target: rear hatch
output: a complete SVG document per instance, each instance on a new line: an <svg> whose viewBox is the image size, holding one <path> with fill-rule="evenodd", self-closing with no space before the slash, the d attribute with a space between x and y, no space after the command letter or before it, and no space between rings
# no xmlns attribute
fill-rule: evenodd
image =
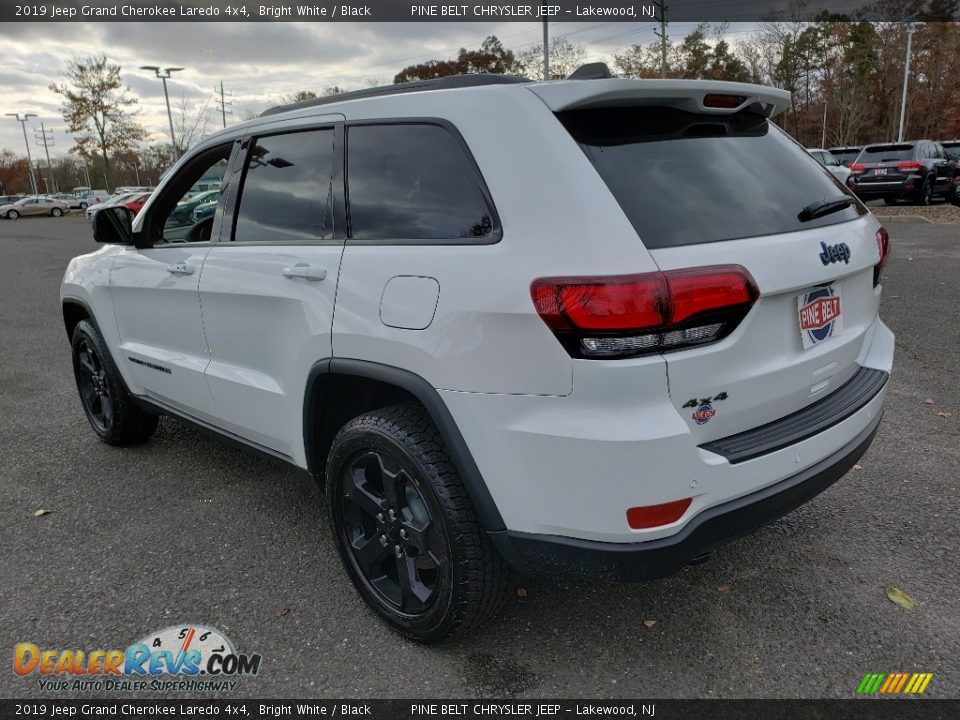
<svg viewBox="0 0 960 720"><path fill-rule="evenodd" d="M921 165L913 160L914 152L914 145L906 143L867 146L850 169L858 175L858 183L865 186L875 185L882 187L887 185L891 186L906 181L911 174L915 174Z"/></svg>
<svg viewBox="0 0 960 720"><path fill-rule="evenodd" d="M855 147L844 147L830 148L828 151L838 159L842 165L849 167L861 153L862 147L857 146Z"/></svg>
<svg viewBox="0 0 960 720"><path fill-rule="evenodd" d="M768 88L705 84L683 98L682 92L663 96L656 87L638 89L639 98L632 98L628 88L613 100L591 101L586 86L580 99L553 98L556 115L585 152L666 277L676 270L731 265L744 267L759 289L759 298L728 334L715 341L664 353L671 399L699 444L778 420L828 395L855 374L864 337L877 315L878 297L874 287L874 265L879 261L876 221L840 182L766 117L784 105ZM705 99L720 92L742 98L741 102L713 98L706 101L731 106L724 110L703 105Z"/></svg>

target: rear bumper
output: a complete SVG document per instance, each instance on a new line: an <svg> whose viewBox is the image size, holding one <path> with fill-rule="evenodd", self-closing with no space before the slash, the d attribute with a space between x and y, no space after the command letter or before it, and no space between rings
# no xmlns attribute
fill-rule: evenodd
<svg viewBox="0 0 960 720"><path fill-rule="evenodd" d="M533 576L565 577L575 580L597 580L626 582L663 578L674 574L692 561L718 546L750 533L790 512L825 490L847 472L871 445L882 416L881 411L859 434L837 452L799 473L768 487L705 510L692 519L679 533L660 539L635 543L613 543L510 531L491 532L490 537L499 551L519 572Z"/></svg>

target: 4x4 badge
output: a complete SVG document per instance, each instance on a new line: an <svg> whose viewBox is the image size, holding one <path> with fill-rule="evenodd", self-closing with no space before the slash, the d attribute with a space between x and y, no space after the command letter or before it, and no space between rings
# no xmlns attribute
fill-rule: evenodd
<svg viewBox="0 0 960 720"><path fill-rule="evenodd" d="M851 253L849 246L845 243L840 243L836 245L829 246L824 242L820 242L822 250L819 257L824 266L842 260L845 264L849 264Z"/></svg>

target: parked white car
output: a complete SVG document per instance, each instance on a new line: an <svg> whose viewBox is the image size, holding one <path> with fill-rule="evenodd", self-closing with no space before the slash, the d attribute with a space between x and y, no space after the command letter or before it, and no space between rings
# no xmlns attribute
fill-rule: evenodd
<svg viewBox="0 0 960 720"><path fill-rule="evenodd" d="M471 75L350 93L268 113L207 138L182 158L136 217L121 206L99 211L93 225L101 249L70 261L60 293L82 406L96 435L113 446L147 441L167 413L301 468L324 482L333 539L358 594L392 629L427 643L484 620L509 594L510 568L555 579L641 580L671 575L718 545L780 517L837 481L870 445L879 424L894 354L894 336L878 316L888 234L862 204L769 119L790 105L787 91L754 85L710 81L606 79L538 83L500 76ZM196 180L226 160L225 187L213 215L172 236L166 219Z"/></svg>
<svg viewBox="0 0 960 720"><path fill-rule="evenodd" d="M807 151L822 165L842 183L846 185L852 171L837 158L830 151L818 148L807 148Z"/></svg>
<svg viewBox="0 0 960 720"><path fill-rule="evenodd" d="M89 206L106 202L112 197L106 190L95 190L81 195L77 197L75 207L79 209L86 210Z"/></svg>

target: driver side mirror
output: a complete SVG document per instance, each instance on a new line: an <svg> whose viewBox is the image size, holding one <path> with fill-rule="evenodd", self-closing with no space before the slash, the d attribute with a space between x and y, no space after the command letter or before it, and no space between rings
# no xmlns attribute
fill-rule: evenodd
<svg viewBox="0 0 960 720"><path fill-rule="evenodd" d="M99 243L120 244L131 244L133 240L132 221L135 215L133 211L123 206L103 208L95 213L93 225L93 233L95 241Z"/></svg>

